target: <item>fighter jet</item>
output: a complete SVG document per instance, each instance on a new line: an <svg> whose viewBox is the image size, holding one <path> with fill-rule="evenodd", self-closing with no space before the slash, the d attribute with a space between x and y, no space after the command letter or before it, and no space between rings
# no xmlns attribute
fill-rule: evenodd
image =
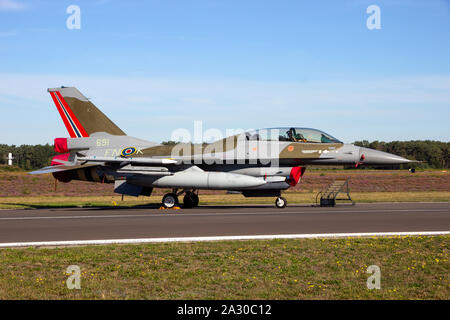
<svg viewBox="0 0 450 320"><path fill-rule="evenodd" d="M276 197L275 206L283 209L287 204L286 199L281 196L281 192L297 185L303 176L308 165L392 165L410 163L410 160L392 154L344 143L325 132L316 129L297 127L280 127L263 129L240 133L212 143L181 143L173 145L165 145L136 138L127 135L89 100L74 87L48 88L51 97L71 138L55 138L54 147L58 154L52 159L51 166L30 173L35 174L52 173L57 180L63 182L78 180L114 184L114 191L119 194L134 196L150 196L154 188L162 188L172 190L163 196L162 203L163 207L171 208L179 204L179 197L183 195L183 207L190 208L198 206L199 202L198 191L206 189L239 192L246 197Z"/></svg>

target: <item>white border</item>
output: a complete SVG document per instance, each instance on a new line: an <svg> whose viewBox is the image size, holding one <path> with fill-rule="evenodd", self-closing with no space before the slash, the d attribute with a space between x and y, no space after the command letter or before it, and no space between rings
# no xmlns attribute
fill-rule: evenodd
<svg viewBox="0 0 450 320"><path fill-rule="evenodd" d="M260 240L283 239L303 239L326 238L364 237L377 237L400 236L425 236L446 235L450 235L450 231L421 231L417 232L385 232L363 233L333 233L311 234L295 234L273 235L249 235L227 236L184 237L160 238L121 239L91 240L59 241L25 242L5 243L0 243L0 248L23 247L27 247L32 246L36 247L43 246L68 246L91 245L124 244L156 243L175 242L195 242L218 241L241 240Z"/></svg>

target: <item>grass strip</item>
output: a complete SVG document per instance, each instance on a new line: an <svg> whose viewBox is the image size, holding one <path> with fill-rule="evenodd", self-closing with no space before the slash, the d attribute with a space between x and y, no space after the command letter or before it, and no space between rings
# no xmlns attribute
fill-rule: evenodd
<svg viewBox="0 0 450 320"><path fill-rule="evenodd" d="M96 206L109 207L122 206L127 207L150 204L157 206L161 203L161 196L141 197L137 198L131 197L125 197L123 202L120 195L116 196L94 196L90 197L60 196L44 196L0 197L0 209L42 208L49 207L71 207L80 206L85 207ZM352 199L358 203L393 202L446 202L450 201L450 191L430 191L428 192L359 192L351 193ZM200 205L228 205L251 204L274 204L275 198L246 198L241 195L235 194L208 194L204 195L200 194ZM298 192L287 192L282 195L287 198L288 204L315 204L316 193Z"/></svg>
<svg viewBox="0 0 450 320"><path fill-rule="evenodd" d="M431 237L401 237L322 239L304 239L249 241L225 241L215 242L96 246L51 248L0 249L0 299L449 299L450 285L448 252L450 245L450 236L435 236ZM81 272L81 290L69 290L66 285L67 278L66 269L69 265L79 265ZM372 264L381 268L381 289L368 289L366 284L369 276L367 269Z"/></svg>

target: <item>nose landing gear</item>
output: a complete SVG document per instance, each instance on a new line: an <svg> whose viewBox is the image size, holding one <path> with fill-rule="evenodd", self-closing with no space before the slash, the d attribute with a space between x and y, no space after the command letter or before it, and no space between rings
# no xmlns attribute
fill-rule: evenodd
<svg viewBox="0 0 450 320"><path fill-rule="evenodd" d="M278 208L282 208L286 207L287 203L287 200L286 199L282 197L278 197L275 202L275 206Z"/></svg>

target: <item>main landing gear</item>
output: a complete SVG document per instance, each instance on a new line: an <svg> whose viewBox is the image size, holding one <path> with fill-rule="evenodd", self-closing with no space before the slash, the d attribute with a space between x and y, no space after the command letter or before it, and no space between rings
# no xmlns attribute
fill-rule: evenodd
<svg viewBox="0 0 450 320"><path fill-rule="evenodd" d="M183 201L184 208L190 208L197 207L199 203L199 199L198 195L193 192L189 191L187 191L184 196Z"/></svg>
<svg viewBox="0 0 450 320"><path fill-rule="evenodd" d="M199 206L199 200L198 193L194 192L197 190L183 190L177 193L177 189L174 189L173 192L168 193L164 195L162 201L162 205L166 208L172 208L179 205L179 196L184 194L183 201L183 208L193 208ZM287 205L287 201L284 197L278 196L275 202L275 206L278 208L285 208Z"/></svg>
<svg viewBox="0 0 450 320"><path fill-rule="evenodd" d="M164 195L162 201L162 205L167 208L172 208L179 204L178 195L177 197L176 193L168 193Z"/></svg>
<svg viewBox="0 0 450 320"><path fill-rule="evenodd" d="M186 208L190 208L197 207L199 203L199 199L198 194L195 193L195 190L192 191L184 190L178 193L177 194L177 190L173 190L173 192L165 194L163 197L162 201L162 205L167 208L172 208L179 205L179 201L178 196L182 195L183 193L185 194L183 198L183 207Z"/></svg>

